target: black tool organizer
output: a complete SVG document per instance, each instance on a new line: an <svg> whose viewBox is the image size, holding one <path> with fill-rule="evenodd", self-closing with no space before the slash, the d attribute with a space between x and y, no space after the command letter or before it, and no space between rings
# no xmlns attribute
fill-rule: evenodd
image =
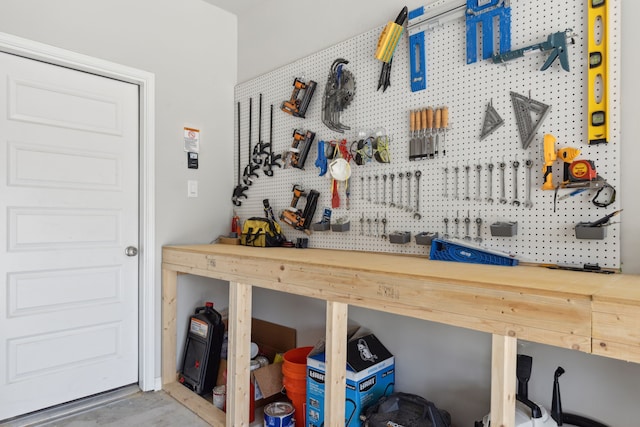
<svg viewBox="0 0 640 427"><path fill-rule="evenodd" d="M512 1L512 50L543 42L552 33L572 28L577 42L569 47L570 72L563 71L557 61L547 71L539 71L549 52L536 52L501 66L488 60L466 65L465 20L459 19L429 30L426 37L428 88L412 94L409 82L408 36L405 30L394 56L390 87L384 93L376 90L382 63L373 57L384 20L394 17L381 17L380 27L236 86L235 99L241 103L241 168L246 165L249 128L249 98L253 98L253 144L258 143L258 94L263 93L262 140L269 141L269 105L274 104L273 148L278 154L290 148L294 129L316 131L316 140L347 140L350 146L360 131L371 133L382 128L390 138L391 162L386 165L375 161L359 166L352 162L350 209L346 210L344 185L340 182L341 207L333 210L332 219L349 218L350 226L346 232L314 232L309 241L311 247L412 254L428 254L429 246L415 244L414 235L425 232L445 233L444 217L449 219L449 235L454 236L456 216L460 222L458 235L465 236L464 219L469 212L471 238L476 237L476 218L482 218L480 246L516 254L521 261L548 263L599 263L601 267L620 268L620 226L610 225L604 239L576 240L574 228L577 223L593 221L619 208L619 200L603 210L590 203L595 191L587 191L559 202L554 213L553 191L542 191L542 139L546 132L557 137L556 149L568 146L580 148L583 153L577 158L594 160L598 173L614 187L619 188L620 167L619 80L620 2L608 2L609 78L609 109L610 143L591 147L587 143L587 3L579 0L560 2L547 0L535 2ZM323 208L331 206L331 180L328 174L319 178L319 169L314 166L318 142L314 142L303 170L274 168L273 177L265 176L260 170L246 193L248 197L236 211L242 219L262 214L263 199L268 198L277 214L291 203L293 184L321 192L314 222L320 221ZM437 108L445 105L449 108L449 129L446 135L446 157L409 161L409 111L430 106ZM352 129L342 134L331 131L321 121L322 99L331 65L336 58L344 58L356 81L356 93L352 103L341 115L341 122ZM399 196L397 174L420 170L420 220L414 219L413 213L383 205L368 201L367 180L371 177L396 174L395 199ZM523 151L510 96L511 91L528 96L552 107L529 148ZM296 77L317 82L317 89L303 120L280 111L280 104L291 97L292 83ZM520 161L518 195L523 202L525 193L525 160L532 159L532 208L511 205L513 179L511 161ZM493 204L487 202L487 163L497 164L503 159L507 164L505 180L507 204L499 204L499 168L493 170ZM505 124L480 142L480 138L486 106L491 102ZM387 232L410 232L412 237L409 243L395 244L375 234L375 218L382 235L382 220L386 216ZM517 222L517 234L512 237L491 235L490 224ZM457 165L461 170L458 184L460 200L453 199L453 169ZM463 169L467 164L471 167L469 179L470 201L463 200L465 185ZM477 163L482 165L480 187L483 201L475 201ZM285 235L293 241L304 234L283 224ZM554 163L554 184L561 181L562 161ZM449 169L448 198L444 197L444 167ZM411 182L412 202L415 207L415 179ZM360 234L360 220L364 216L364 235ZM367 220L371 220L373 237L369 235ZM297 207L305 207L303 198ZM624 220L624 213L614 219ZM391 194L387 186L387 203ZM406 181L403 196L406 203ZM560 190L559 196L571 190Z"/></svg>

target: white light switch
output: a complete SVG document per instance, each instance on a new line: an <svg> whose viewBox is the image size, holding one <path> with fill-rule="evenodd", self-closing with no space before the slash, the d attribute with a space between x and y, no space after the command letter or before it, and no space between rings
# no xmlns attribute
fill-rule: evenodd
<svg viewBox="0 0 640 427"><path fill-rule="evenodd" d="M188 197L191 198L198 197L198 181L196 180L188 180Z"/></svg>

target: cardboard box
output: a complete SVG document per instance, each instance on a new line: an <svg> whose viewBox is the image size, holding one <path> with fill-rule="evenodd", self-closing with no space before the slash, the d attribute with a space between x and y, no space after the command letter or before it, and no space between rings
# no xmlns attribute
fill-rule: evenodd
<svg viewBox="0 0 640 427"><path fill-rule="evenodd" d="M283 354L287 351L296 347L296 330L288 327L258 319L252 318L251 335L251 341L258 345L260 353L268 357L271 362L273 362L274 358L277 353ZM256 400L256 407L262 406L276 400L284 399L284 396L280 393L283 387L282 382L282 363L272 363L270 365L256 369L252 373L257 385L256 392L260 392L263 398ZM227 360L221 359L217 384L224 384L224 378L223 376L227 366Z"/></svg>
<svg viewBox="0 0 640 427"><path fill-rule="evenodd" d="M361 426L359 416L363 409L375 403L381 397L392 393L395 380L395 362L393 356L372 333L360 334L356 333L349 338L347 345L345 427ZM307 388L306 427L321 427L324 422L324 410L325 376L326 370L324 345L323 343L312 350L307 359Z"/></svg>

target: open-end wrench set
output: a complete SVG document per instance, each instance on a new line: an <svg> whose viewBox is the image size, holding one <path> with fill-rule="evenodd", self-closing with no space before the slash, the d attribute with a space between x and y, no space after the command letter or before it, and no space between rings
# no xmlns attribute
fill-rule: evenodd
<svg viewBox="0 0 640 427"><path fill-rule="evenodd" d="M423 232L436 233L443 238L458 239L490 249L510 252L529 262L578 264L597 261L602 267L619 268L619 228L610 226L603 240L577 240L575 224L596 219L618 208L597 208L592 202L594 191L543 191L543 173L548 164L543 151L544 134L551 133L557 138L556 147L577 146L613 187L619 187L619 107L619 84L608 84L608 144L587 143L586 94L588 62L586 7L583 1L511 2L511 51L541 40L570 28L575 45L568 40L564 63L553 62L541 71L553 50L513 59L508 52L502 53L497 64L492 59L466 63L467 44L464 18L432 26L425 33L425 89L412 93L408 37L402 36L394 54L387 90L377 90L381 65L374 55L381 29L377 28L236 86L235 98L241 105L233 147L234 181L240 206L234 206L241 219L261 215L266 197L277 212L290 207L292 186L319 191L318 210L333 209L332 220L350 221L350 226L334 231L314 231L309 238L309 247L422 254L427 250L414 239ZM619 2L608 2L609 80L619 80ZM335 182L330 175L334 141L344 141L353 158L347 180ZM300 140L309 157L303 167L287 167L285 154L293 149L292 136L297 129L316 133L310 147ZM351 127L342 133L334 131L322 122L331 95L341 102L340 122ZM343 76L348 69L349 84L326 89L327 73L338 58L342 59L333 74ZM306 109L303 117L281 111L281 102L288 99L293 106L299 99ZM552 169L554 183L562 182L563 162L559 157ZM291 81L294 76L303 83L297 98L291 95ZM285 235L293 241L301 232L284 227ZM392 237L409 233L411 239L398 245ZM496 224L509 232L492 233ZM307 91L317 81L313 98ZM342 203L332 208L337 195ZM348 99L339 92L347 88ZM317 212L313 222L322 221Z"/></svg>
<svg viewBox="0 0 640 427"><path fill-rule="evenodd" d="M495 203L530 209L534 206L531 196L533 183L532 176L533 160L529 158L522 161L502 159L494 163L491 158L487 164L478 163L472 164L468 163L462 166L446 166L442 167L443 183L442 195L444 199L461 200L479 207L483 203L491 205ZM449 179L450 171L453 171L454 176L451 183ZM511 176L511 181L507 177L508 172ZM521 192L524 188L524 200ZM494 177L494 170L499 172ZM473 182L473 191L471 187L471 179ZM462 181L464 185L459 185Z"/></svg>

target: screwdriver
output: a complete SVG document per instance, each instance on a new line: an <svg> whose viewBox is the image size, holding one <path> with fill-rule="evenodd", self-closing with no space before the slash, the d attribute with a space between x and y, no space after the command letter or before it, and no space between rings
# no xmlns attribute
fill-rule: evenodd
<svg viewBox="0 0 640 427"><path fill-rule="evenodd" d="M426 119L428 135L429 135L427 146L427 149L425 153L427 157L432 150L434 138L433 140L434 109L429 106L426 111Z"/></svg>
<svg viewBox="0 0 640 427"><path fill-rule="evenodd" d="M434 131L436 135L435 138L435 142L432 148L431 157L433 157L438 154L439 140L439 136L441 125L441 123L442 109L438 108L435 112L435 118L434 125L435 131Z"/></svg>
<svg viewBox="0 0 640 427"><path fill-rule="evenodd" d="M446 134L448 127L448 107L445 106L441 108L441 126L443 130L442 152L443 155L446 155L446 151L445 144Z"/></svg>
<svg viewBox="0 0 640 427"><path fill-rule="evenodd" d="M617 215L622 212L622 209L620 209L599 219L595 221L590 223L586 223L585 225L589 227L596 227L605 225L609 222L610 218L611 218Z"/></svg>

